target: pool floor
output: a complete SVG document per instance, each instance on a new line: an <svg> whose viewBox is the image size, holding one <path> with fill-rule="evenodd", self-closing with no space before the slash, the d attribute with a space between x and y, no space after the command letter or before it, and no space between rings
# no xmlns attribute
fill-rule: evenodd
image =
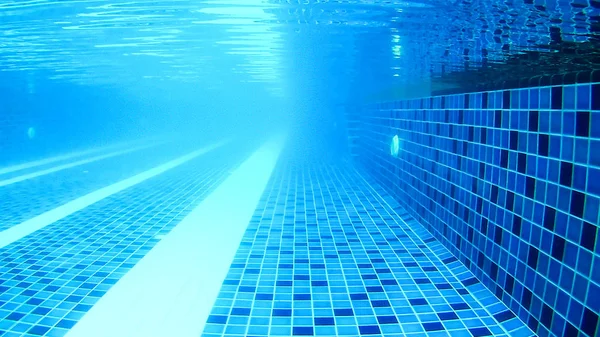
<svg viewBox="0 0 600 337"><path fill-rule="evenodd" d="M273 176L250 223L201 336L370 336L530 336L535 335L486 288L447 250L413 219L379 187L349 165L287 165L283 162Z"/></svg>
<svg viewBox="0 0 600 337"><path fill-rule="evenodd" d="M225 144L200 156L181 163L71 213L28 234L7 242L0 250L0 336L90 336L82 326L107 326L117 336L365 336L535 336L532 332L462 264L388 195L384 190L348 162L297 162L284 157L274 163L261 186L239 184L239 178L254 182L262 167L246 165L252 159L265 162L264 158L254 158L258 145ZM24 210L0 206L5 228L19 228L23 211L33 218L78 197L64 187L76 181L81 195L99 188L102 174L107 176L106 185L177 157L186 151L181 150L171 156L165 155L133 168L124 167L123 162L141 160L142 154L134 152L89 163L10 184L12 193L21 187L17 205ZM197 228L201 225L231 226L231 250L226 240L211 251L208 243L218 231L184 232L182 227ZM214 212L220 201L225 222L199 220L196 227L188 225L196 212ZM169 330L158 333L142 326L159 316L166 326L185 325L186 329ZM227 184L239 187L240 196L215 198ZM187 251L173 243L178 228L191 244ZM175 310L163 304L175 295L186 310ZM128 288L145 298L135 303L127 296ZM43 207L27 209L27 192L37 197L29 199ZM207 259L221 262L221 271L207 267ZM133 281L144 269L155 275ZM192 289L195 297L182 294L183 288ZM139 327L127 323L130 317L139 320ZM112 313L124 322L107 319ZM256 194L255 203L245 193ZM202 204L216 203L202 211ZM183 276L158 278L162 274ZM82 175L83 170L94 174Z"/></svg>

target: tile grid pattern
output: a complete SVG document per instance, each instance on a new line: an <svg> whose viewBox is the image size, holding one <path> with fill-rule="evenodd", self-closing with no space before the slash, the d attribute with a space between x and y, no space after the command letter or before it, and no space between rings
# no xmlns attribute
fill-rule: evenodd
<svg viewBox="0 0 600 337"><path fill-rule="evenodd" d="M600 245L598 239L600 196L600 83L540 87L432 97L412 100L380 103L365 107L360 119L362 127L358 134L357 159L408 211L465 264L490 289L509 306L540 336L594 336L598 334L598 317L600 307ZM400 152L397 158L390 156L390 141L395 134L400 137Z"/></svg>
<svg viewBox="0 0 600 337"><path fill-rule="evenodd" d="M222 148L97 203L57 222L0 250L0 336L62 336L126 273L165 235L173 228L217 186L248 154L247 150L235 149L235 144Z"/></svg>
<svg viewBox="0 0 600 337"><path fill-rule="evenodd" d="M244 236L206 325L203 337L230 336L406 336L533 336L532 332L486 288L446 249L390 198L385 198L384 190L364 180L357 171L343 166L280 164L269 184Z"/></svg>
<svg viewBox="0 0 600 337"><path fill-rule="evenodd" d="M0 188L0 231L5 230L52 209L93 191L137 174L186 153L185 149L178 149L174 154L171 144L146 149L83 165L46 175L26 180ZM74 162L78 159L70 159Z"/></svg>

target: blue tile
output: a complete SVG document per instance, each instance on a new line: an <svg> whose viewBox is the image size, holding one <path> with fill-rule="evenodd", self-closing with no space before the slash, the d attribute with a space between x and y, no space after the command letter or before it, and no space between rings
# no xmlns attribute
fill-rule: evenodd
<svg viewBox="0 0 600 337"><path fill-rule="evenodd" d="M574 86L567 86L563 87L563 109L575 110L576 106L576 90Z"/></svg>
<svg viewBox="0 0 600 337"><path fill-rule="evenodd" d="M314 320L315 325L320 326L324 326L335 325L335 321L333 317L315 317Z"/></svg>
<svg viewBox="0 0 600 337"><path fill-rule="evenodd" d="M335 316L354 316L354 313L352 309L348 308L345 308L341 309L334 309L334 312Z"/></svg>
<svg viewBox="0 0 600 337"><path fill-rule="evenodd" d="M210 315L208 318L207 323L214 323L221 324L225 324L227 321L228 316L216 315Z"/></svg>
<svg viewBox="0 0 600 337"><path fill-rule="evenodd" d="M250 308L232 308L231 313L231 315L242 316L249 316L250 314Z"/></svg>
<svg viewBox="0 0 600 337"><path fill-rule="evenodd" d="M423 323L423 327L425 330L426 331L436 331L445 330L445 328L441 322L430 322L428 323Z"/></svg>
<svg viewBox="0 0 600 337"><path fill-rule="evenodd" d="M370 325L366 326L359 326L359 330L361 335L376 335L381 333L381 331L378 325Z"/></svg>
<svg viewBox="0 0 600 337"><path fill-rule="evenodd" d="M25 314L21 313L14 312L12 313L6 317L7 320L16 321L18 321L24 317L25 317Z"/></svg>
<svg viewBox="0 0 600 337"><path fill-rule="evenodd" d="M313 336L314 334L313 327L293 327L292 334L295 336Z"/></svg>
<svg viewBox="0 0 600 337"><path fill-rule="evenodd" d="M418 298L416 299L409 299L410 304L414 306L425 305L429 304L428 303L426 299L422 298Z"/></svg>
<svg viewBox="0 0 600 337"><path fill-rule="evenodd" d="M398 320L395 315L394 317L393 315L391 316L377 316L377 320L379 324L389 324L398 323Z"/></svg>
<svg viewBox="0 0 600 337"><path fill-rule="evenodd" d="M600 158L593 149L600 148L600 114L592 109L592 88L588 83L579 85L530 88L528 97L521 89L471 94L470 105L484 107L482 113L465 116L458 103L445 96L443 108L432 107L415 109L405 105L394 113L397 118L411 122L395 126L394 132L399 132L411 141L411 150L401 154L403 161L392 161L380 144L387 143L385 131L388 126L384 118L365 126L356 136L363 136L355 148L356 160L372 178L394 197L395 201L422 224L456 256L480 281L512 308L541 336L555 333L562 334L568 325L579 329L582 324L573 312L584 312L573 305L557 308L557 303L566 301L571 296L585 302L586 291L595 275L592 262L597 253L596 236L585 223L597 225L599 221L600 197ZM493 132L484 137L476 131L489 125L484 117L487 111L492 118ZM558 316L549 313L566 308L574 308ZM494 112L496 102L500 102L503 109L501 113ZM524 287L534 290L533 294L515 290ZM526 335L533 334L517 320ZM499 324L511 324L516 319L507 319ZM487 97L487 102L477 103L478 97ZM511 287L505 285L507 276L511 277ZM430 306L414 305L416 311ZM567 286L571 282L578 284L577 289ZM582 236L583 227L592 234ZM570 268L577 270L577 275L569 272ZM417 280L419 286L429 284ZM411 262L403 262L407 269ZM487 329L493 335L494 327Z"/></svg>
<svg viewBox="0 0 600 337"><path fill-rule="evenodd" d="M591 86L588 84L582 84L584 85L579 85L575 88L577 88L577 109L580 110L589 110L591 107L590 94L591 96Z"/></svg>
<svg viewBox="0 0 600 337"><path fill-rule="evenodd" d="M50 329L50 327L42 326L33 326L28 332L29 334L42 336L46 334Z"/></svg>
<svg viewBox="0 0 600 337"><path fill-rule="evenodd" d="M600 138L600 112L591 112L590 123L590 136L594 138Z"/></svg>

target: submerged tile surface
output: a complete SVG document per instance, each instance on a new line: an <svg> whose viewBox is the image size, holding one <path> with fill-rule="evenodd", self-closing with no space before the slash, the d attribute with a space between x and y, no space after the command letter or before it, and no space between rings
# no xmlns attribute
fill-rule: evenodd
<svg viewBox="0 0 600 337"><path fill-rule="evenodd" d="M442 96L379 103L364 107L363 113L352 116L361 129L353 131L358 139L355 149L358 162L424 226L472 271L483 283L509 306L540 336L597 336L600 332L600 188L600 82L557 85ZM390 143L395 134L401 139L399 156L390 156Z"/></svg>
<svg viewBox="0 0 600 337"><path fill-rule="evenodd" d="M365 180L354 168L340 166L293 166L281 164L271 180L241 243L203 333L204 337L229 336L470 336L529 336L534 335L508 308L475 278L460 262L378 186Z"/></svg>
<svg viewBox="0 0 600 337"><path fill-rule="evenodd" d="M174 169L114 195L60 220L0 250L0 336L62 336L126 273L165 235L173 228L217 186L248 154L250 148L232 144L193 160Z"/></svg>
<svg viewBox="0 0 600 337"><path fill-rule="evenodd" d="M81 196L144 171L192 150L189 145L172 152L172 145L166 144L125 154L112 158L97 161L26 180L0 188L0 231L5 230L21 223L33 217L55 208ZM79 159L71 159L75 161Z"/></svg>

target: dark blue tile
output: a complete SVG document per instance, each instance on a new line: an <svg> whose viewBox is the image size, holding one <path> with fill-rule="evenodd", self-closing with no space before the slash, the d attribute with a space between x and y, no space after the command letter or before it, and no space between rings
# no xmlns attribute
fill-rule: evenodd
<svg viewBox="0 0 600 337"><path fill-rule="evenodd" d="M380 334L381 332L379 326L375 325L369 325L367 326L359 326L359 330L361 335L367 335Z"/></svg>
<svg viewBox="0 0 600 337"><path fill-rule="evenodd" d="M584 311L581 323L581 330L589 336L593 337L598 335L597 334L598 318L598 313L594 313L594 312L586 308Z"/></svg>
<svg viewBox="0 0 600 337"><path fill-rule="evenodd" d="M440 319L440 320L444 321L445 320L454 320L459 318L455 312L443 312L437 314Z"/></svg>
<svg viewBox="0 0 600 337"><path fill-rule="evenodd" d="M291 317L292 315L292 310L290 309L273 309L272 314L277 317Z"/></svg>
<svg viewBox="0 0 600 337"><path fill-rule="evenodd" d="M343 308L345 309L334 309L334 315L337 316L354 316L354 313L352 309L348 308Z"/></svg>
<svg viewBox="0 0 600 337"><path fill-rule="evenodd" d="M426 331L435 331L446 330L441 322L429 322L427 323L422 323L423 327L425 330Z"/></svg>
<svg viewBox="0 0 600 337"><path fill-rule="evenodd" d="M384 292L384 291L383 287L379 286L366 286L367 292L376 292L374 293L380 292Z"/></svg>
<svg viewBox="0 0 600 337"><path fill-rule="evenodd" d="M368 300L369 298L367 294L365 293L359 293L355 294L350 294L350 298L353 300Z"/></svg>
<svg viewBox="0 0 600 337"><path fill-rule="evenodd" d="M333 317L315 317L314 320L314 324L318 326L328 326L335 325L335 321Z"/></svg>
<svg viewBox="0 0 600 337"><path fill-rule="evenodd" d="M465 310L470 309L470 306L466 303L451 303L450 306L455 310Z"/></svg>
<svg viewBox="0 0 600 337"><path fill-rule="evenodd" d="M373 307L390 307L391 305L389 301L387 300L374 300L370 302Z"/></svg>
<svg viewBox="0 0 600 337"><path fill-rule="evenodd" d="M485 327L481 327L477 328L473 328L469 329L473 337L480 337L487 336L491 336L493 335L489 329Z"/></svg>
<svg viewBox="0 0 600 337"><path fill-rule="evenodd" d="M10 314L5 318L8 320L14 321L18 321L26 315L22 313L20 313L14 312Z"/></svg>
<svg viewBox="0 0 600 337"><path fill-rule="evenodd" d="M295 336L313 336L314 334L313 327L293 327L292 334Z"/></svg>
<svg viewBox="0 0 600 337"><path fill-rule="evenodd" d="M381 324L389 324L398 323L398 318L397 320L396 316L391 315L389 316L377 316L378 323Z"/></svg>
<svg viewBox="0 0 600 337"><path fill-rule="evenodd" d="M311 300L311 295L309 294L294 294L294 300Z"/></svg>
<svg viewBox="0 0 600 337"><path fill-rule="evenodd" d="M428 303L426 299L424 298L417 298L415 299L409 299L410 304L413 306L423 305L427 305Z"/></svg>

